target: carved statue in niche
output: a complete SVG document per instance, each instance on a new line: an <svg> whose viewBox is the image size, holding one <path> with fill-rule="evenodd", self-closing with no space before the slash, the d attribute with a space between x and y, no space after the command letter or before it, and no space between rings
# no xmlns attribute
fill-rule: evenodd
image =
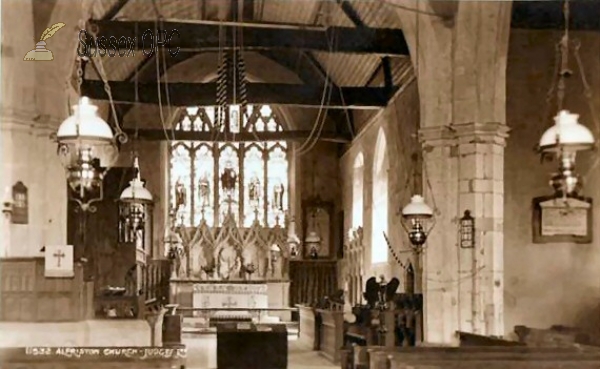
<svg viewBox="0 0 600 369"><path fill-rule="evenodd" d="M256 272L257 277L261 278L265 276L267 267L268 267L262 239L260 237L260 232L259 225L256 224L248 230L243 242L241 256L242 256L243 266L245 271L254 270L254 272L250 273L249 277Z"/></svg>
<svg viewBox="0 0 600 369"><path fill-rule="evenodd" d="M191 241L188 246L190 260L189 261L190 267L189 276L192 278L201 278L202 267L206 262L202 250L202 238L194 237Z"/></svg>
<svg viewBox="0 0 600 369"><path fill-rule="evenodd" d="M238 276L241 268L241 259L236 248L229 242L225 241L218 246L216 250L217 268L217 272L219 277L224 280L229 280L230 278L234 278Z"/></svg>
<svg viewBox="0 0 600 369"><path fill-rule="evenodd" d="M269 255L270 273L270 277L276 279L282 279L283 275L283 262L284 262L282 253L280 252L277 254L272 253L274 252L270 252Z"/></svg>
<svg viewBox="0 0 600 369"><path fill-rule="evenodd" d="M209 279L213 276L214 268L214 249L213 249L215 242L213 232L203 219L200 225L195 231L193 236L188 244L189 259L190 269L189 274L191 278L205 279Z"/></svg>
<svg viewBox="0 0 600 369"><path fill-rule="evenodd" d="M264 269L264 262L261 263L260 256L260 250L257 244L256 240L245 243L241 254L243 263L244 271L253 270L252 274L256 273L258 277L262 277Z"/></svg>

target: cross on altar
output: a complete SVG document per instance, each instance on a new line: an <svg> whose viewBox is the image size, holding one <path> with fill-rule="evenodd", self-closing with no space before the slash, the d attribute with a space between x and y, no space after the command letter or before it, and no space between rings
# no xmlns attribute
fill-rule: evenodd
<svg viewBox="0 0 600 369"><path fill-rule="evenodd" d="M68 278L74 276L73 253L73 245L45 245L45 265L44 276L52 278Z"/></svg>
<svg viewBox="0 0 600 369"><path fill-rule="evenodd" d="M231 296L228 296L227 299L227 301L222 303L222 306L228 308L236 307L237 306L237 302L233 301Z"/></svg>
<svg viewBox="0 0 600 369"><path fill-rule="evenodd" d="M57 258L57 267L60 268L61 266L61 259L65 257L65 254L60 250L57 251L57 252L52 255Z"/></svg>

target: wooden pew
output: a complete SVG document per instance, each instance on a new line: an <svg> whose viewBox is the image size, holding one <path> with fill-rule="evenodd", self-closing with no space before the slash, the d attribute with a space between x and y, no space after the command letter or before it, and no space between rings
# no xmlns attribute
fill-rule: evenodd
<svg viewBox="0 0 600 369"><path fill-rule="evenodd" d="M534 369L538 368L549 369L553 368L592 369L600 368L600 350L593 348L540 348L518 347L493 347L420 347L398 348L393 350L376 348L367 350L369 356L367 369L432 369L436 368L461 369L480 369L484 368L503 369Z"/></svg>
<svg viewBox="0 0 600 369"><path fill-rule="evenodd" d="M127 368L132 369L168 369L185 367L186 349L167 349L159 347L38 347L24 348L8 348L0 349L0 368L5 369L78 369L82 368L109 369Z"/></svg>
<svg viewBox="0 0 600 369"><path fill-rule="evenodd" d="M315 309L309 306L300 305L296 305L299 311L299 335L298 342L304 346L309 347L313 350L319 350L319 342L320 316L315 310Z"/></svg>
<svg viewBox="0 0 600 369"><path fill-rule="evenodd" d="M344 335L344 328L343 311L331 310L316 309L316 312L321 316L321 323L319 331L319 341L320 345L319 349L319 353L334 363L340 363L340 353L343 345Z"/></svg>

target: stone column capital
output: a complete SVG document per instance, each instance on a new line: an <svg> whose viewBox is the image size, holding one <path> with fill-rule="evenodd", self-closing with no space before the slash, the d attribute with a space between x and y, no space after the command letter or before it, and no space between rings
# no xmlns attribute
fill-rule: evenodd
<svg viewBox="0 0 600 369"><path fill-rule="evenodd" d="M419 129L419 140L424 147L431 147L454 146L466 144L489 143L504 146L510 129L506 124L496 122L478 123L473 122L469 123L464 123L440 126L426 127Z"/></svg>
<svg viewBox="0 0 600 369"><path fill-rule="evenodd" d="M456 136L454 131L450 125L442 125L444 126L439 126L423 127L419 129L418 134L418 138L421 143L423 147L435 147L454 146L456 143Z"/></svg>
<svg viewBox="0 0 600 369"><path fill-rule="evenodd" d="M457 124L450 126L453 128L459 144L484 143L491 143L504 146L508 137L509 127L505 124L497 122L476 123L465 123Z"/></svg>

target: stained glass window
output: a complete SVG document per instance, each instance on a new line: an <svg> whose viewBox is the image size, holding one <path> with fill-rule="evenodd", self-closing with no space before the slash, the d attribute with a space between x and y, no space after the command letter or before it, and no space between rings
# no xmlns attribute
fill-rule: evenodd
<svg viewBox="0 0 600 369"><path fill-rule="evenodd" d="M231 214L241 226L249 227L257 220L261 225L271 227L283 224L284 214L289 207L288 148L286 141L240 142L230 142L224 139L223 133L236 134L258 132L282 132L282 127L277 120L275 112L268 106L249 106L246 114L242 114L240 106L229 106L227 126L216 126L216 117L218 110L214 107L190 107L185 110L174 128L174 130L211 133L211 141L173 141L170 145L169 192L171 209L176 212L178 223L187 226L198 226L204 218L209 226L220 226L227 215Z"/></svg>

